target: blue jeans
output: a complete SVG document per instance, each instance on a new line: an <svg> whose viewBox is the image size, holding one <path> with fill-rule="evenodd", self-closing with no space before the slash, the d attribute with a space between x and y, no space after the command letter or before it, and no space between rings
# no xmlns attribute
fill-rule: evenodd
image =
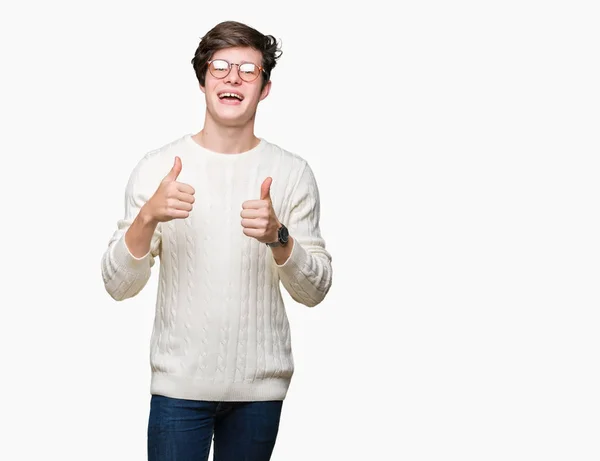
<svg viewBox="0 0 600 461"><path fill-rule="evenodd" d="M147 446L148 454L148 461L204 461L208 460L212 439L214 435L214 461L266 461L270 460L277 436L283 401L227 402L198 401L172 398L159 395L151 395Z"/></svg>

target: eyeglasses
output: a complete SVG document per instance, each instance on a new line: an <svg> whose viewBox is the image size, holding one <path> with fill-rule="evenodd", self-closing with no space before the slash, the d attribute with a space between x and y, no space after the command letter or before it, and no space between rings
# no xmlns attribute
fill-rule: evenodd
<svg viewBox="0 0 600 461"><path fill-rule="evenodd" d="M238 64L229 62L223 59L217 59L215 60L208 61L208 68L212 76L218 79L222 79L228 76L234 65L238 66L238 73L241 79L246 82L251 82L257 79L264 67L262 67L250 62L246 62Z"/></svg>

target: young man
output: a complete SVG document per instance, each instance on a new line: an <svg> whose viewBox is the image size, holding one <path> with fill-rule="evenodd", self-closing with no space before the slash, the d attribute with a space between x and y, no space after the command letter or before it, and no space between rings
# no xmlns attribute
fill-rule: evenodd
<svg viewBox="0 0 600 461"><path fill-rule="evenodd" d="M269 95L271 72L280 53L275 39L243 24L229 21L216 25L202 39L191 62L206 100L205 126L196 134L188 134L144 155L133 170L126 188L125 216L119 222L102 259L102 274L107 292L116 300L130 299L145 287L157 256L161 259L154 325L151 340L151 396L148 429L148 456L150 461L197 461L207 459L213 436L215 461L269 461L277 436L281 411L294 369L290 329L280 289L280 283L295 301L309 307L316 306L326 297L332 282L331 258L319 228L320 205L318 188L312 170L303 158L254 135L254 123L258 103Z"/></svg>

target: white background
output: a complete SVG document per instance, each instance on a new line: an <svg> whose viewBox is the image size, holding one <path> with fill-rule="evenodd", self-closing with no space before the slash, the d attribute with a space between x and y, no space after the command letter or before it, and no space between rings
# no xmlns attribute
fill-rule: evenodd
<svg viewBox="0 0 600 461"><path fill-rule="evenodd" d="M334 283L327 300L312 310L287 299L297 368L286 402L273 460L512 460L600 460L599 283L600 276L599 161L600 86L598 14L591 1L415 2L312 3L256 2L63 1L4 2L0 12L2 159L2 315L0 340L1 460L145 460L149 393L148 351L158 271L137 298L118 304L103 289L99 262L123 209L124 187L132 168L143 154L201 126L205 108L190 62L200 37L218 22L229 18L245 22L282 40L283 54L272 75L272 94L260 105L255 133L305 157L314 169L321 192L322 231L333 257Z"/></svg>

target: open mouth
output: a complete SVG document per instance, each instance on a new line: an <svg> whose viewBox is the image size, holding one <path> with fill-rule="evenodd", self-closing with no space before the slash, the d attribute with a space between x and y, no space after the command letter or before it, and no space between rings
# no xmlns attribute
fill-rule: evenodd
<svg viewBox="0 0 600 461"><path fill-rule="evenodd" d="M244 99L243 95L240 94L235 92L220 92L222 93L218 93L218 95L219 99L225 102L240 102Z"/></svg>

